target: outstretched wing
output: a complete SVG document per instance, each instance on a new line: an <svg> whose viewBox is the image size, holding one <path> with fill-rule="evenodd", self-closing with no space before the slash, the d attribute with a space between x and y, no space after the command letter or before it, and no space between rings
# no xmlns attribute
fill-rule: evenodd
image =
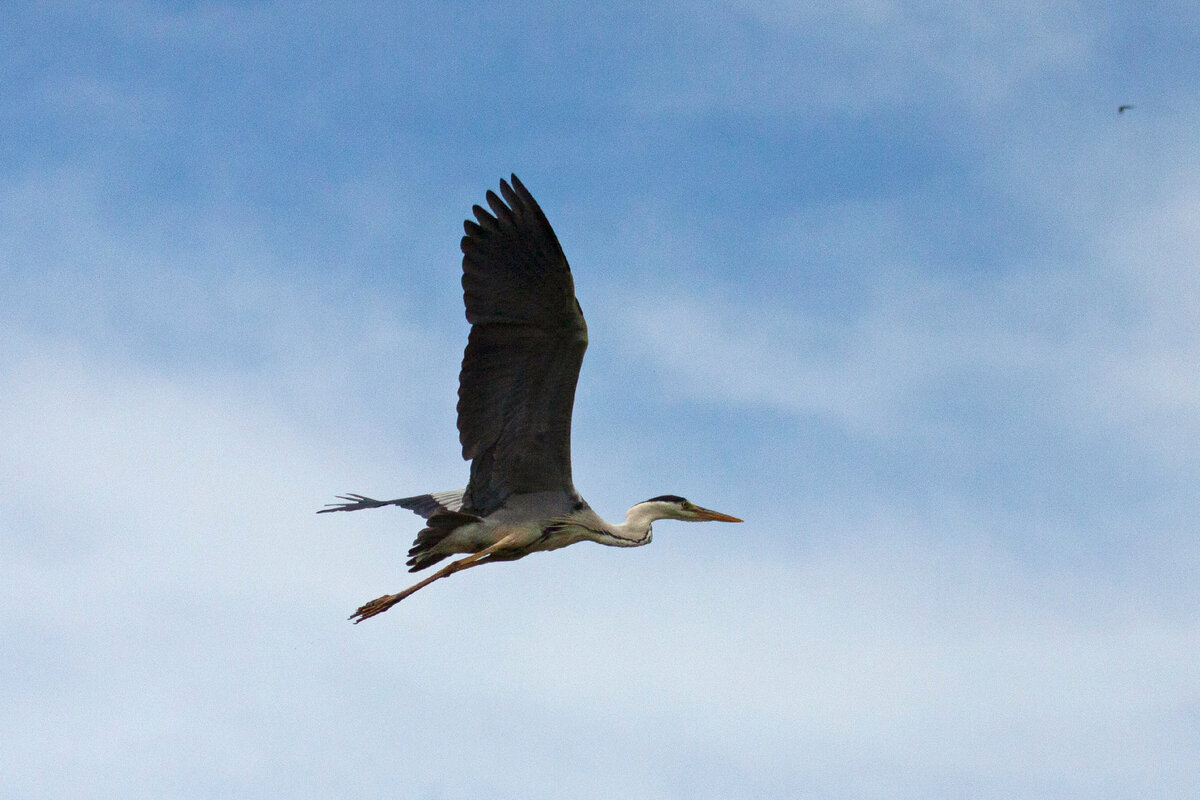
<svg viewBox="0 0 1200 800"><path fill-rule="evenodd" d="M470 481L463 502L462 511L485 516L500 506L511 494L559 490L574 496L570 457L571 417L578 374L587 343L586 323L576 298L569 266L545 214L514 174L510 183L500 181L502 199L490 190L485 197L492 213L474 205L475 221L466 220L463 247L463 285L467 319L472 325L460 372L458 423L464 458L472 461Z"/></svg>

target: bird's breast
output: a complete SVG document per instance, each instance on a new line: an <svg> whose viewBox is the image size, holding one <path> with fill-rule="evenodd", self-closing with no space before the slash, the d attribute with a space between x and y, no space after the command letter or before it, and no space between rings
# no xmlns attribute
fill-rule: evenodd
<svg viewBox="0 0 1200 800"><path fill-rule="evenodd" d="M582 541L586 538L579 527L568 523L556 523L545 524L542 528L538 541L531 546L531 550L546 551L558 549Z"/></svg>

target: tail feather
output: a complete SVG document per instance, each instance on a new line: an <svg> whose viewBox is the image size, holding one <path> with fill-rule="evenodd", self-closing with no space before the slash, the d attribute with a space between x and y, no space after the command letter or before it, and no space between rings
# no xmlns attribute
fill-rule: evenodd
<svg viewBox="0 0 1200 800"><path fill-rule="evenodd" d="M436 548L455 530L461 526L481 521L479 516L458 511L441 511L434 514L428 518L427 527L419 531L408 554L410 559L406 562L410 572L416 572L439 562L449 556L452 552L435 552Z"/></svg>

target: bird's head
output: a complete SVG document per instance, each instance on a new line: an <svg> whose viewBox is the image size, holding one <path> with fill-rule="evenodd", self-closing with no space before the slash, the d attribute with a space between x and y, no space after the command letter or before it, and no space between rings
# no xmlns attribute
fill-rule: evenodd
<svg viewBox="0 0 1200 800"><path fill-rule="evenodd" d="M682 497L674 495L662 495L640 503L633 508L642 510L649 516L656 519L674 519L686 521L707 521L742 522L743 520L729 515L707 509L694 504Z"/></svg>

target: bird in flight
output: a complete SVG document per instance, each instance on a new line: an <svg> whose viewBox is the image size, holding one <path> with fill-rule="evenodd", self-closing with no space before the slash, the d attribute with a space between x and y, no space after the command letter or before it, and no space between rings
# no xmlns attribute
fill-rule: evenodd
<svg viewBox="0 0 1200 800"><path fill-rule="evenodd" d="M1122 114L1126 111L1135 108L1135 106L1126 104L1127 105L1120 105L1118 108L1118 114Z"/></svg>
<svg viewBox="0 0 1200 800"><path fill-rule="evenodd" d="M573 486L570 447L571 420L577 379L588 340L584 316L575 295L571 271L553 229L536 201L514 174L510 182L500 181L500 196L489 190L485 195L490 212L477 205L472 208L475 219L464 221L462 282L467 319L471 327L460 371L457 412L462 456L471 463L467 488L383 501L356 494L343 495L318 513L356 510L394 505L411 510L426 520L408 554L410 573L426 569L451 556L466 554L399 593L381 596L361 606L350 618L356 623L381 613L432 582L471 567L499 561L508 561L586 541L619 547L637 547L651 542L653 521L663 520L742 522L739 518L700 507L677 495L660 495L630 507L622 524L608 523L593 511Z"/></svg>

